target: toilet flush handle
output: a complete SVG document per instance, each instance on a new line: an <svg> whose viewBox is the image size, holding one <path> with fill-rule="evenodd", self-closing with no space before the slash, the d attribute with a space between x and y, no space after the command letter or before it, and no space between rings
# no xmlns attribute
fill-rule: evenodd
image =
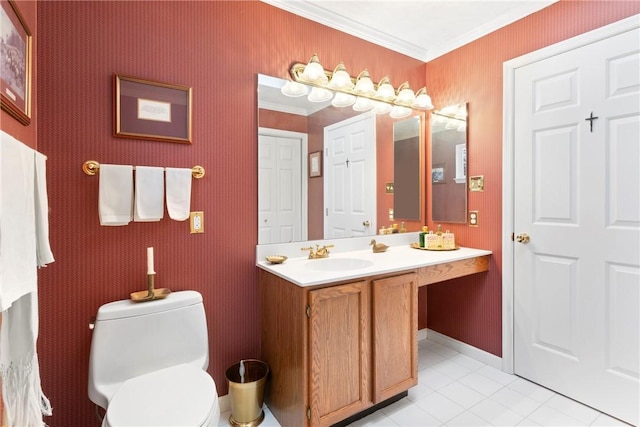
<svg viewBox="0 0 640 427"><path fill-rule="evenodd" d="M92 330L93 330L95 326L95 322L96 320L95 316L93 316L90 318L89 329Z"/></svg>

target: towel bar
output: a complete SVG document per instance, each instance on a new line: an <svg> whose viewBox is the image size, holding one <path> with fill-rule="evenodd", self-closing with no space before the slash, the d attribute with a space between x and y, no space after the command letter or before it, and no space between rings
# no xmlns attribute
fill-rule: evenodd
<svg viewBox="0 0 640 427"><path fill-rule="evenodd" d="M82 168L84 173L91 176L96 175L99 171L100 167L100 163L94 160L88 160L83 163ZM193 178L199 179L205 176L205 169L201 166L197 165L192 167L192 174ZM133 166L134 171L135 170L136 166Z"/></svg>

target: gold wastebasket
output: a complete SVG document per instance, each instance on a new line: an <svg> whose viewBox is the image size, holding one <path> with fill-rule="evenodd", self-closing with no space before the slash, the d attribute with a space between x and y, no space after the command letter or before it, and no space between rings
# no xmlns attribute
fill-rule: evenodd
<svg viewBox="0 0 640 427"><path fill-rule="evenodd" d="M231 405L231 414L229 420L231 426L251 427L258 426L264 419L264 413L262 409L266 382L269 371L268 365L264 362L252 359L245 359L227 368L226 373L226 378L228 382Z"/></svg>

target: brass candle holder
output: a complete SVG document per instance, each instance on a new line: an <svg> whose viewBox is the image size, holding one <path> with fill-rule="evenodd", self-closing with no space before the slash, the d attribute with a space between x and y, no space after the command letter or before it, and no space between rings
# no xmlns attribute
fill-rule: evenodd
<svg viewBox="0 0 640 427"><path fill-rule="evenodd" d="M167 288L163 288L155 289L154 285L154 281L155 273L147 274L147 282L148 288L147 290L139 291L130 294L130 298L135 302L143 302L166 298L171 292L171 290Z"/></svg>

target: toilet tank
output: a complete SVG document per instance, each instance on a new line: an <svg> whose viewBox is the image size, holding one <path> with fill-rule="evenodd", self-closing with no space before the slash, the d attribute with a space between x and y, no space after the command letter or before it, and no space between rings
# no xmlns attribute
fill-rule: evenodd
<svg viewBox="0 0 640 427"><path fill-rule="evenodd" d="M204 370L208 368L208 337L206 319L201 294L195 291L181 291L171 293L167 298L146 302L134 302L130 300L115 301L101 306L98 311L93 332L89 361L89 399L105 409L109 401L121 383L130 378L179 364L192 364Z"/></svg>

